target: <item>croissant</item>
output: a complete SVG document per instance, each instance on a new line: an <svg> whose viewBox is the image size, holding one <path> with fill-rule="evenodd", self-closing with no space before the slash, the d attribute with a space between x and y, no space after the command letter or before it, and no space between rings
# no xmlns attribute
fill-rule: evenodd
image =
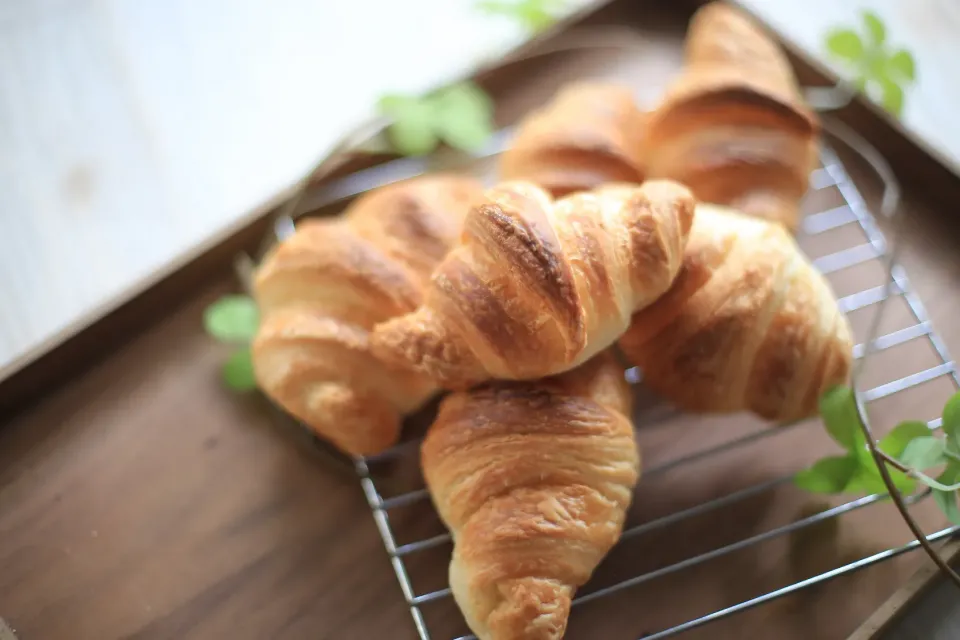
<svg viewBox="0 0 960 640"><path fill-rule="evenodd" d="M436 389L427 378L388 366L376 359L369 348L369 332L376 322L414 310L421 301L423 287L433 269L457 239L470 202L482 196L482 186L470 179L445 174L397 183L359 197L340 218L308 220L300 224L294 234L270 252L255 275L254 294L264 319L252 346L254 372L260 387L280 405L341 449L353 455L375 454L397 441L402 415L418 408Z"/></svg>
<svg viewBox="0 0 960 640"><path fill-rule="evenodd" d="M643 370L645 384L680 408L695 411L728 412L748 409L767 419L792 420L815 414L819 397L828 387L845 382L852 362L851 331L826 281L810 264L782 225L751 218L725 208L700 204L697 210L682 268L672 288L662 298L634 316L632 324L619 343L624 355Z"/></svg>
<svg viewBox="0 0 960 640"><path fill-rule="evenodd" d="M799 204L817 160L818 119L804 103L791 68L782 50L743 13L725 4L711 3L698 10L691 23L686 43L685 68L672 85L648 121L646 136L649 176L677 180L689 186L699 200L731 206L750 215L781 222L793 230L797 225Z"/></svg>
<svg viewBox="0 0 960 640"><path fill-rule="evenodd" d="M578 368L553 378L524 382L499 382L446 397L422 445L422 466L428 489L443 521L451 531L455 544L449 573L452 592L472 631L482 640L555 640L563 636L574 591L585 582L619 537L639 472L639 458L629 418L631 399L621 367L607 351Z"/></svg>
<svg viewBox="0 0 960 640"><path fill-rule="evenodd" d="M557 197L576 191L588 190L609 182L639 183L643 180L642 141L645 115L636 107L632 91L627 87L610 83L581 81L566 86L545 106L529 114L520 124L511 148L501 156L500 175L505 180L528 180L540 185Z"/></svg>
<svg viewBox="0 0 960 640"><path fill-rule="evenodd" d="M485 200L468 213L461 242L440 264L424 294L424 304L414 312L377 325L372 336L373 351L385 361L403 364L434 379L444 388L461 389L489 379L534 379L570 370L612 344L628 326L632 312L647 306L669 288L681 264L695 203L687 189L672 182L648 182L640 186L610 185L591 192L581 192L553 202L543 189L526 182L507 182L487 191Z"/></svg>

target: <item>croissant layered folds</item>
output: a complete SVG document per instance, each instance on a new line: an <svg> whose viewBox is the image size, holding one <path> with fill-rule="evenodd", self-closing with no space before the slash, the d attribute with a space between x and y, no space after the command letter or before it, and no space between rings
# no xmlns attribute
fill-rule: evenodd
<svg viewBox="0 0 960 640"><path fill-rule="evenodd" d="M402 415L417 408L436 390L427 378L383 364L370 352L369 331L379 321L414 310L422 299L422 289L433 269L457 239L470 203L483 195L481 186L472 180L447 174L402 182L376 190L356 200L340 218L308 220L267 256L255 277L254 290L263 320L252 347L255 375L261 388L285 409L346 452L357 455L379 452L397 440Z"/></svg>
<svg viewBox="0 0 960 640"><path fill-rule="evenodd" d="M632 92L628 87L607 82L581 81L566 86L545 106L531 113L521 122L512 145L501 157L500 174L503 180L530 180L558 197L575 191L588 190L610 182L640 183L644 175L642 145L645 116L636 106Z"/></svg>
<svg viewBox="0 0 960 640"><path fill-rule="evenodd" d="M679 269L696 202L686 188L668 181L654 181L639 186L613 185L553 201L545 191L529 182L506 182L488 191L485 200L468 213L461 244L440 263L424 295L423 305L415 312L377 325L372 338L373 351L385 360L411 367L447 388L463 388L488 379L534 379L571 369L612 344L628 326L631 314L653 302L669 288Z"/></svg>
<svg viewBox="0 0 960 640"><path fill-rule="evenodd" d="M701 8L692 19L686 42L685 67L648 121L646 143L649 176L679 180L691 188L699 200L728 205L751 215L778 221L792 229L797 225L799 201L807 189L809 174L815 166L819 122L802 100L794 74L782 50L742 12L725 4L711 3Z"/></svg>
<svg viewBox="0 0 960 640"><path fill-rule="evenodd" d="M819 397L828 387L845 382L851 368L852 344L850 328L824 278L812 266L782 226L746 216L725 208L700 204L698 208L682 268L671 290L656 302L635 315L630 328L618 343L625 355L644 372L644 383L684 410L722 412L750 410L768 419L791 420L815 414Z"/></svg>
<svg viewBox="0 0 960 640"><path fill-rule="evenodd" d="M524 382L497 382L445 398L422 446L422 467L431 496L455 543L450 569L450 588L471 629L482 640L556 640L563 636L574 591L583 584L619 537L639 471L639 458L629 417L631 397L621 367L607 351L578 368L553 378Z"/></svg>

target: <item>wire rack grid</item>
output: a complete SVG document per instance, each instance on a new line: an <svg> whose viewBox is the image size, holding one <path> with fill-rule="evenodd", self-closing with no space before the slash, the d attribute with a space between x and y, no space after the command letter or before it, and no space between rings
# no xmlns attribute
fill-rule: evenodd
<svg viewBox="0 0 960 640"><path fill-rule="evenodd" d="M381 487L385 480L371 469L376 465L402 459L414 465L420 437L415 436L381 454L352 461L418 635L423 640L450 640L437 634L428 624L423 609L452 597L448 587L417 591L408 568L409 559L416 554L451 545L450 534L441 533L399 543L390 512L423 503L429 508L429 493L422 487L387 496ZM838 300L841 310L847 314L876 307L876 314L889 299L902 299L910 313L910 323L877 336L855 345L854 356L859 359L919 341L926 341L936 355L935 364L859 391L859 398L867 405L942 377L950 380L954 389L960 387L960 378L942 340L934 331L924 306L912 288L902 265L890 263L885 282L843 294ZM820 154L822 166L810 176L810 194L831 188L838 193L842 202L804 216L798 238L800 242L843 228L858 228L865 241L844 246L814 259L815 266L826 276L888 257L889 245L856 186L834 149L824 145ZM573 617L581 606L752 547L766 541L793 534L886 500L885 494L874 494L848 501L796 520L595 589L588 583L574 601ZM293 229L292 218L322 208L340 205L363 192L393 181L414 177L429 168L420 160L402 159L347 176L305 195L296 207L297 215L283 215L276 220L272 241L286 237ZM900 555L920 547L916 540L835 566L804 579L761 592L752 597L642 636L647 640L670 637ZM791 472L625 528L618 547L642 536L671 528L705 513L727 509L791 482ZM763 429L655 464L644 470L641 481L678 468L700 464L727 452L802 426L819 429L808 421ZM473 157L451 155L443 168L474 168L479 163L493 159L507 147L512 131L500 130L486 150ZM635 420L635 427L645 428L644 422L670 422L678 412L661 405L658 411L648 412ZM960 527L950 527L930 533L926 539L931 542L949 537ZM905 498L907 504L916 504L930 494L928 490ZM627 380L639 384L641 375L630 369ZM931 429L940 428L939 418L928 422ZM471 640L473 635L460 635L453 640Z"/></svg>

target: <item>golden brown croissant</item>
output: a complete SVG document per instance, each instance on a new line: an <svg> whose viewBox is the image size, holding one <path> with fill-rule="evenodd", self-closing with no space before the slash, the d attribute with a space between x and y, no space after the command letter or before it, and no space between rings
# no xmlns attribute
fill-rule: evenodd
<svg viewBox="0 0 960 640"><path fill-rule="evenodd" d="M660 300L635 315L630 328L619 343L625 355L644 372L645 383L682 409L701 411L736 411L748 409L768 419L791 420L815 414L819 396L830 386L844 382L851 368L852 346L850 329L826 281L811 265L782 226L743 215L726 208L700 204L697 211L683 266L672 288Z"/></svg>
<svg viewBox="0 0 960 640"><path fill-rule="evenodd" d="M738 9L714 2L696 11L687 36L685 67L648 121L646 143L650 177L675 179L689 186L700 201L725 204L752 215L781 222L791 229L796 227L800 200L807 188L810 173L815 166L819 123L812 111L804 104L791 68L781 49Z"/></svg>
<svg viewBox="0 0 960 640"><path fill-rule="evenodd" d="M498 382L445 398L422 446L422 467L432 498L455 543L450 570L450 587L471 629L482 640L556 640L563 636L574 592L586 580L619 537L639 471L639 459L629 418L630 396L621 367L607 351L574 370L553 378L520 383Z"/></svg>
<svg viewBox="0 0 960 640"><path fill-rule="evenodd" d="M432 270L456 241L470 203L483 195L480 184L468 178L440 175L397 183L362 196L339 218L304 221L292 236L272 250L257 272L253 289L264 319L252 347L255 374L261 388L283 407L346 452L357 455L379 452L397 441L402 415L419 407L436 389L427 379L379 362L369 350L369 331L375 323L415 309L422 299L422 289Z"/></svg>
<svg viewBox="0 0 960 640"><path fill-rule="evenodd" d="M548 190L556 197L576 191L591 189L609 182L640 183L643 178L642 139L645 115L636 106L632 91L627 87L610 83L581 81L562 88L551 102L528 115L520 124L511 148L501 158L500 175L505 180L529 180Z"/></svg>
<svg viewBox="0 0 960 640"><path fill-rule="evenodd" d="M695 203L687 188L663 180L638 186L612 185L590 192L580 192L553 202L543 189L526 182L506 182L486 192L486 199L468 214L461 243L440 263L424 295L424 303L416 312L377 325L372 336L373 351L386 361L406 364L448 388L460 389L488 379L536 379L571 369L612 344L626 330L633 312L648 305L669 288L681 264Z"/></svg>

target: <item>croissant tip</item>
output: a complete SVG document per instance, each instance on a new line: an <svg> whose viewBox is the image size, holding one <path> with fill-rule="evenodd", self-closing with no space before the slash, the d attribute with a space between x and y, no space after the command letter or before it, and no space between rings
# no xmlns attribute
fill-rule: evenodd
<svg viewBox="0 0 960 640"><path fill-rule="evenodd" d="M395 365L401 365L414 369L420 358L411 339L411 334L416 331L417 324L410 321L409 316L400 316L376 325L370 334L369 342L371 351L375 357L384 362Z"/></svg>

